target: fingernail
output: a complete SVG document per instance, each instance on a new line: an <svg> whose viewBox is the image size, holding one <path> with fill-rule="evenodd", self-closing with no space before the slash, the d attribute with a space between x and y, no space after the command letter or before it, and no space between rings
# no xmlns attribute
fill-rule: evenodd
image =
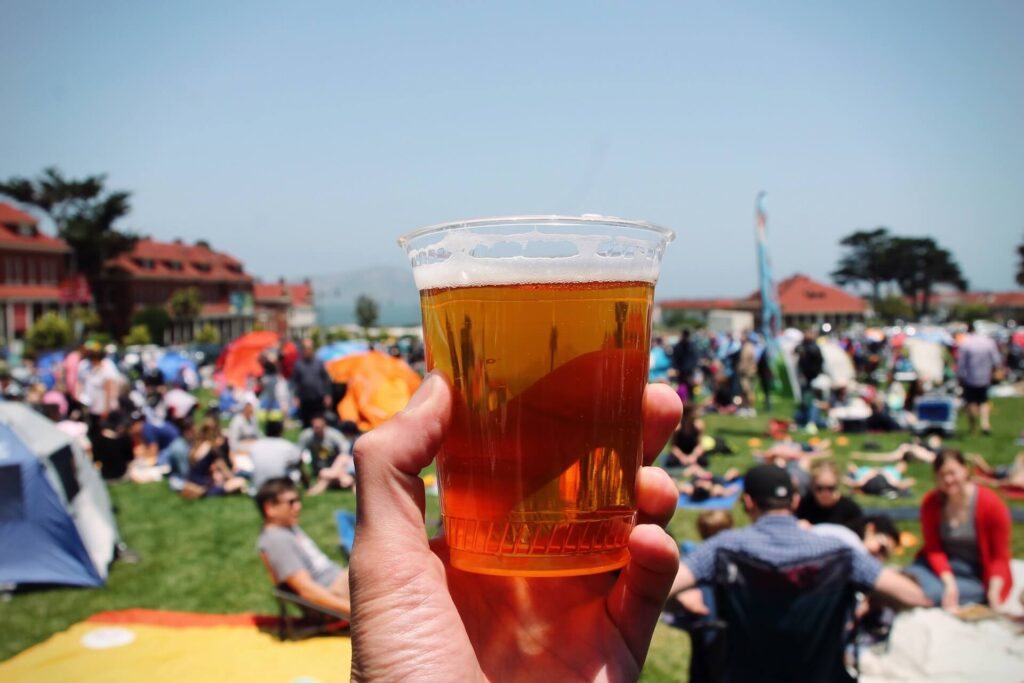
<svg viewBox="0 0 1024 683"><path fill-rule="evenodd" d="M437 380L435 373L431 372L426 377L417 390L411 398L402 412L409 412L414 410L426 401L432 395L434 385Z"/></svg>

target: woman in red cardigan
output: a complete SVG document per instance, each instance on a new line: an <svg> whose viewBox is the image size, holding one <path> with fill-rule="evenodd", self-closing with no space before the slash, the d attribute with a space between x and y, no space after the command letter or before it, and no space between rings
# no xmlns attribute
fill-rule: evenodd
<svg viewBox="0 0 1024 683"><path fill-rule="evenodd" d="M930 599L948 609L970 603L987 603L994 608L1000 607L1008 597L1012 586L1010 567L1010 538L1011 522L1008 508L994 492L969 481L969 471L962 453L955 449L943 449L933 463L937 488L925 495L921 507L921 521L924 540L923 549L906 572L917 580Z"/></svg>

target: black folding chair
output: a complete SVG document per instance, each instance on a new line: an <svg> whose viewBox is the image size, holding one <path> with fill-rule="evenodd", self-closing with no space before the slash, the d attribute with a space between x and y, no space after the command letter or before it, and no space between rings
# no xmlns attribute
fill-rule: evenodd
<svg viewBox="0 0 1024 683"><path fill-rule="evenodd" d="M694 638L695 648L691 671L699 679L734 683L751 681L780 683L812 681L848 682L857 680L855 633L853 626L854 589L851 584L852 550L844 548L813 559L786 565L773 565L737 551L718 550L714 578L717 620L708 627L719 629L704 651L697 651L698 638ZM847 651L853 654L847 662Z"/></svg>
<svg viewBox="0 0 1024 683"><path fill-rule="evenodd" d="M273 595L278 605L278 639L283 640L296 640L316 635L336 633L348 630L350 624L348 615L308 601L289 589L286 584L278 583L275 575L264 553L260 554L274 587ZM297 608L300 613L298 617L293 615L291 607Z"/></svg>

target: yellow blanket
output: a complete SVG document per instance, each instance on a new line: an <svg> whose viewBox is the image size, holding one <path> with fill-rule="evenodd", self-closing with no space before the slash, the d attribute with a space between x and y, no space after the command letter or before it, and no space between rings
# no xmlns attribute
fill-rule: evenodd
<svg viewBox="0 0 1024 683"><path fill-rule="evenodd" d="M103 683L133 683L137 681L179 683L224 683L231 681L298 683L323 683L349 680L351 663L351 640L345 636L324 636L293 642L277 641L275 619L250 615L210 615L144 610L99 613L0 664L0 680L7 682L49 681Z"/></svg>

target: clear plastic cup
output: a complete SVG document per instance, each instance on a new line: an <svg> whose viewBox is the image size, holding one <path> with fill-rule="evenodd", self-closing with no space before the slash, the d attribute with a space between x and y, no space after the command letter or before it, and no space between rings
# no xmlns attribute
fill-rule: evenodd
<svg viewBox="0 0 1024 683"><path fill-rule="evenodd" d="M409 255L421 300L427 367L444 373L454 390L453 420L437 461L441 509L452 565L468 571L503 575L558 576L603 572L623 566L628 558L626 543L636 519L635 483L642 459L642 396L647 381L653 294L664 250L674 233L649 223L587 215L579 217L527 216L473 220L428 227L405 235L398 241Z"/></svg>

